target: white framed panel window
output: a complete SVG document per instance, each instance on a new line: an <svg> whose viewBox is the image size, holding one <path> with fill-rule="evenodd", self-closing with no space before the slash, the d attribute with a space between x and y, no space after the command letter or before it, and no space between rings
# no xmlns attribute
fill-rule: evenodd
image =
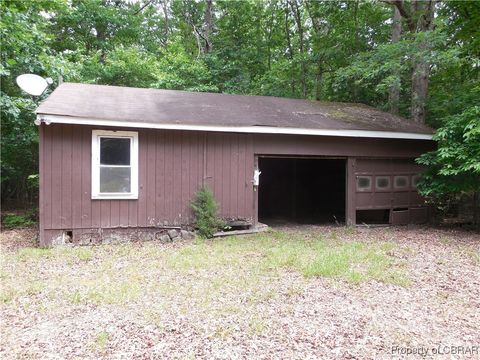
<svg viewBox="0 0 480 360"><path fill-rule="evenodd" d="M409 176L405 175L398 175L394 176L394 189L397 190L408 190L409 186Z"/></svg>
<svg viewBox="0 0 480 360"><path fill-rule="evenodd" d="M371 192L372 190L372 176L368 175L362 175L360 176L356 176L356 188L357 192Z"/></svg>
<svg viewBox="0 0 480 360"><path fill-rule="evenodd" d="M92 199L138 199L138 132L120 131L92 130Z"/></svg>

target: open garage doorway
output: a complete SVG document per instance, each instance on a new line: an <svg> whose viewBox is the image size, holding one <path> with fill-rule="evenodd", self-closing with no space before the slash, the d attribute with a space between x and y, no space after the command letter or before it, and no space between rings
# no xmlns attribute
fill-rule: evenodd
<svg viewBox="0 0 480 360"><path fill-rule="evenodd" d="M308 224L345 223L346 187L346 159L306 158L294 158L258 157L258 165L261 172L258 199L258 213L259 221L268 225L293 223Z"/></svg>

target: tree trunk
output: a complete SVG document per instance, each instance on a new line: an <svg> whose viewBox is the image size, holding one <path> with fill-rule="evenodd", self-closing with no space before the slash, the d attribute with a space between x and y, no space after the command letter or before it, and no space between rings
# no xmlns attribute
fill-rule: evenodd
<svg viewBox="0 0 480 360"><path fill-rule="evenodd" d="M412 82L411 115L414 122L423 123L425 122L425 111L428 92L428 87L430 71L430 65L425 57L426 53L428 53L430 49L430 44L426 41L419 45L419 54L414 58L414 62L412 72ZM418 16L416 24L416 33L430 31L433 29L434 1L422 1L414 0L411 5L414 14Z"/></svg>
<svg viewBox="0 0 480 360"><path fill-rule="evenodd" d="M212 49L212 45L210 40L210 36L213 31L213 4L212 0L205 0L205 5L206 5L204 18L205 26L205 30L203 36L203 37L205 44L205 53L209 53Z"/></svg>
<svg viewBox="0 0 480 360"><path fill-rule="evenodd" d="M301 76L302 94L305 99L307 97L306 78L306 66L304 58L304 31L302 21L300 8L297 0L290 0L289 2L293 13L299 35L299 49L302 56L300 66L301 64Z"/></svg>
<svg viewBox="0 0 480 360"><path fill-rule="evenodd" d="M428 84L430 72L430 66L426 56L430 50L430 44L425 40L423 43L419 44L419 48L413 59L412 72L412 76L411 117L414 122L425 123L426 108L426 104L428 92ZM406 6L405 0L398 0L394 1L385 1L394 5L401 15L406 21L410 32L414 35L421 32L425 32L433 30L434 8L435 4L433 0L412 0L410 6L410 11Z"/></svg>
<svg viewBox="0 0 480 360"><path fill-rule="evenodd" d="M198 30L194 24L192 24L193 32L194 35L196 40L198 51L197 58L199 58L204 52L201 39L202 39L200 31Z"/></svg>
<svg viewBox="0 0 480 360"><path fill-rule="evenodd" d="M316 72L315 77L315 100L319 101L322 97L323 76L325 71L324 56L320 54L321 45L318 45L318 51L317 49L318 56L316 60L317 64ZM320 43L320 38L322 34L322 30L321 19L312 7L312 3L310 1L306 1L305 4L306 9L313 28L315 37L318 37L317 42ZM325 27L324 32L324 36L328 37L330 33L330 29L327 27ZM315 46L313 51L315 54Z"/></svg>
<svg viewBox="0 0 480 360"><path fill-rule="evenodd" d="M290 60L293 60L293 52L291 38L290 33L289 18L288 20L289 14L288 0L287 1L285 5L285 29L289 56ZM296 95L295 94L295 80L292 75L291 82L291 88L292 96Z"/></svg>
<svg viewBox="0 0 480 360"><path fill-rule="evenodd" d="M162 7L164 15L165 26L164 27L165 43L168 44L169 25L168 8L168 0L164 0L162 3Z"/></svg>
<svg viewBox="0 0 480 360"><path fill-rule="evenodd" d="M417 60L413 67L412 74L412 85L411 108L411 116L413 121L419 123L424 123L425 121L426 112L425 110L428 91L429 74L430 66L427 62L422 60Z"/></svg>
<svg viewBox="0 0 480 360"><path fill-rule="evenodd" d="M354 46L351 50L351 54L355 54L359 48L359 35L358 16L358 12L359 2L360 1L356 0L354 4L354 32L355 42ZM352 87L353 97L353 101L358 103L359 99L358 88L359 88L355 80L351 85Z"/></svg>
<svg viewBox="0 0 480 360"><path fill-rule="evenodd" d="M273 7L270 9L270 16L269 20L266 25L266 29L267 37L266 41L267 45L267 66L268 70L271 70L272 54L272 35L275 27L274 25L276 9L277 4L275 3L269 5Z"/></svg>
<svg viewBox="0 0 480 360"><path fill-rule="evenodd" d="M393 75L395 78L395 83L390 86L389 93L389 109L392 114L398 114L399 112L400 88L401 84L400 79L400 74L397 68L393 70ZM391 41L393 44L397 43L400 39L402 30L401 15L397 7L392 8L394 12L393 16L392 33Z"/></svg>
<svg viewBox="0 0 480 360"><path fill-rule="evenodd" d="M100 51L100 63L105 65L106 59L105 40L105 27L102 25L98 25L96 28L97 33L96 35L97 43L97 47Z"/></svg>
<svg viewBox="0 0 480 360"><path fill-rule="evenodd" d="M272 56L271 47L271 43L273 28L274 15L274 11L272 11L271 17L267 27L267 68L270 72L271 68L271 62Z"/></svg>

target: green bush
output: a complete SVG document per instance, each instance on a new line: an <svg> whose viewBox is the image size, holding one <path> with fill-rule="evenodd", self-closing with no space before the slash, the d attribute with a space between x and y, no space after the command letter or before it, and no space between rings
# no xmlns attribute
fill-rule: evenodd
<svg viewBox="0 0 480 360"><path fill-rule="evenodd" d="M2 223L5 228L9 228L22 227L30 226L35 224L35 222L27 217L28 216L18 215L6 215L3 219Z"/></svg>
<svg viewBox="0 0 480 360"><path fill-rule="evenodd" d="M222 228L223 224L221 220L218 218L217 213L218 205L211 191L205 186L203 186L197 193L191 205L195 216L195 226L200 236L204 238L211 238L215 232Z"/></svg>

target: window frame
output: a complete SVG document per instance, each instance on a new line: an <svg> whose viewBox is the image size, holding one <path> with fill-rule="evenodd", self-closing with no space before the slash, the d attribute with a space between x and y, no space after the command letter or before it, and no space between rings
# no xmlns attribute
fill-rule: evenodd
<svg viewBox="0 0 480 360"><path fill-rule="evenodd" d="M395 174L393 177L393 187L394 191L400 192L403 191L407 191L411 190L410 187L410 175L408 174ZM396 181L397 178L405 178L406 180L406 185L402 187L397 186Z"/></svg>
<svg viewBox="0 0 480 360"><path fill-rule="evenodd" d="M417 190L417 184L413 184L421 178L421 175L419 174L414 174L412 175L411 176L410 181L410 185L413 190ZM414 180L417 179L416 181Z"/></svg>
<svg viewBox="0 0 480 360"><path fill-rule="evenodd" d="M91 194L91 199L115 199L122 200L129 199L134 200L138 199L138 177L139 173L138 164L138 132L134 131L124 131L102 130L92 130L92 155ZM102 138L129 138L130 140L130 192L128 193L108 192L110 193L100 192L100 170L101 166L100 161L100 154L101 148L100 143Z"/></svg>
<svg viewBox="0 0 480 360"><path fill-rule="evenodd" d="M391 192L392 190L392 179L391 175L375 175L375 192ZM389 183L388 182L388 186L384 188L378 187L378 178L387 178Z"/></svg>
<svg viewBox="0 0 480 360"><path fill-rule="evenodd" d="M361 174L357 175L356 176L356 192L364 193L367 192L373 192L374 186L373 181L374 183L374 176L369 174ZM359 188L359 179L362 178L369 178L370 184L371 185L367 188Z"/></svg>

